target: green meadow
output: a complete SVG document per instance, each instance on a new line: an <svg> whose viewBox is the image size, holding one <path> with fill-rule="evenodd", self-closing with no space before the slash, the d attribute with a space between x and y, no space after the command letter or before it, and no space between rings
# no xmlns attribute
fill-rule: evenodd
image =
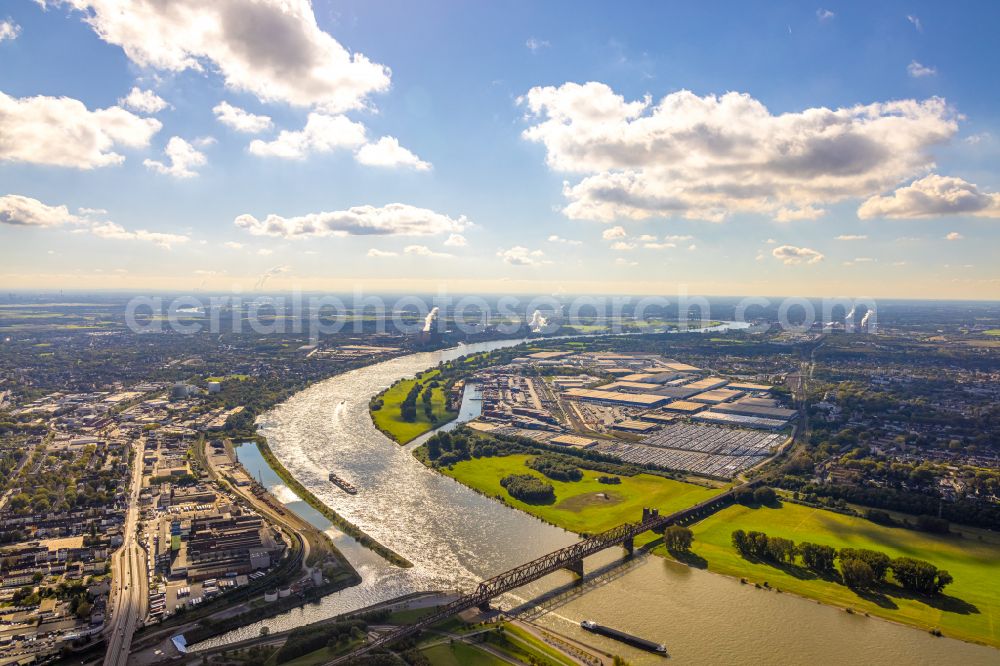
<svg viewBox="0 0 1000 666"><path fill-rule="evenodd" d="M930 630L939 629L944 635L1000 647L1000 536L984 531L964 530L963 535L937 535L901 528L884 527L863 519L786 502L776 508L733 505L692 526L695 536L693 552L710 571L742 578L819 601ZM914 596L893 585L863 596L836 581L822 579L801 567L751 562L742 558L731 544L731 534L735 529L754 530L800 542L811 542L841 548L866 548L884 552L893 558L905 556L925 560L951 573L955 580L938 598Z"/></svg>
<svg viewBox="0 0 1000 666"><path fill-rule="evenodd" d="M398 443L405 444L439 426L455 418L457 412L447 410L447 401L444 386L433 388L431 403L434 420L429 419L425 412L422 400L418 398L416 418L413 422L402 420L400 408L411 388L418 382L426 385L440 374L440 370L431 370L423 374L420 378L400 381L381 394L382 405L380 409L371 411L374 424L381 431Z"/></svg>
<svg viewBox="0 0 1000 666"><path fill-rule="evenodd" d="M583 469L584 477L579 482L552 481L524 464L532 456L520 454L500 457L482 458L459 462L451 469L440 469L441 472L487 495L501 498L510 505L553 524L578 533L596 533L627 522L637 522L641 517L643 507L659 508L662 513L669 513L697 503L718 493L721 490L677 481L650 474L641 474L631 477L621 476L621 484L612 485L600 483L597 478L606 474ZM551 504L529 504L511 497L500 484L500 479L511 474L532 474L554 485L556 500Z"/></svg>

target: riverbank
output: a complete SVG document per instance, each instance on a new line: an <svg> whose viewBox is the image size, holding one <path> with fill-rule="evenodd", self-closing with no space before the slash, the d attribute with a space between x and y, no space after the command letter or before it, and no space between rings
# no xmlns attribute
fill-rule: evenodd
<svg viewBox="0 0 1000 666"><path fill-rule="evenodd" d="M293 476L276 457L263 437L257 437L257 443L258 449L266 462L285 484L299 497L344 533L353 538L361 544L379 555L389 562L399 567L408 568L414 566L410 561L376 540L322 502Z"/></svg>
<svg viewBox="0 0 1000 666"><path fill-rule="evenodd" d="M708 571L742 579L862 614L867 614L966 641L1000 647L1000 534L965 528L967 536L930 534L899 527L885 527L860 518L786 502L778 508L732 505L692 526L695 537L692 553ZM862 596L836 580L823 579L796 565L775 566L743 559L731 544L731 534L736 529L760 531L800 543L806 541L841 548L866 548L883 552L892 557L909 557L925 560L951 573L955 580L941 595L930 597L912 595L893 585Z"/></svg>
<svg viewBox="0 0 1000 666"><path fill-rule="evenodd" d="M775 508L732 505L692 526L695 538L691 553L681 559L681 563L830 605L979 644L1000 648L1000 535L979 531L975 541L969 536L928 534L903 528L883 527L861 518L786 502ZM544 477L524 464L532 455L519 455L463 460L447 468L435 468L438 472L472 489L551 524L581 534L593 533L638 519L643 506L657 507L665 514L696 503L711 495L705 489L651 475L622 476L620 485L602 484L596 479L603 474L584 469L581 481L559 481ZM891 557L909 557L925 560L951 573L955 579L942 596L926 597L909 594L894 584L874 593L857 593L837 580L820 578L799 565L775 565L743 559L730 543L733 529L754 530L800 542L812 542L840 548L866 548L887 553ZM554 486L556 501L546 504L530 504L510 496L499 481L510 474L531 474ZM676 560L661 543L650 549L654 554ZM431 466L421 446L413 454L426 465ZM656 537L650 533L637 541L637 545L654 542Z"/></svg>

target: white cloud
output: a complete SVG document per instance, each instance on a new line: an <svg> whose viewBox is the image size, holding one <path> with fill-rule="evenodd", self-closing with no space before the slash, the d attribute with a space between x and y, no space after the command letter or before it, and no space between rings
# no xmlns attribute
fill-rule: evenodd
<svg viewBox="0 0 1000 666"><path fill-rule="evenodd" d="M62 4L81 11L84 19L104 41L122 47L127 57L140 66L173 72L217 70L232 90L251 92L264 102L279 101L298 106L311 106L336 112L364 107L368 95L389 89L390 71L359 53L351 53L332 37L319 28L309 0L211 0L50 0L48 4Z"/></svg>
<svg viewBox="0 0 1000 666"><path fill-rule="evenodd" d="M925 171L933 162L928 149L957 133L957 116L944 100L935 97L924 101L904 100L835 109L817 108L775 115L750 95L735 93L701 97L684 90L668 94L656 104L649 98L630 102L602 82L533 88L518 101L527 108L533 124L523 132L524 139L544 145L547 164L554 170L583 176L578 182L566 182L563 192L568 201L563 211L569 218L608 221L670 215L718 222L735 213L756 213L789 217L816 216L822 206L849 198L867 197Z"/></svg>
<svg viewBox="0 0 1000 666"><path fill-rule="evenodd" d="M816 9L816 14L818 19L823 22L833 19L835 17L835 13L832 11L824 8Z"/></svg>
<svg viewBox="0 0 1000 666"><path fill-rule="evenodd" d="M619 251L630 251L636 248L636 244L631 242L625 241L616 241L610 246L612 250Z"/></svg>
<svg viewBox="0 0 1000 666"><path fill-rule="evenodd" d="M269 256L273 254L273 249L267 248L261 248L256 251L256 255L263 256Z"/></svg>
<svg viewBox="0 0 1000 666"><path fill-rule="evenodd" d="M969 145L977 145L982 143L991 141L993 137L989 131L969 135L962 140Z"/></svg>
<svg viewBox="0 0 1000 666"><path fill-rule="evenodd" d="M370 248L367 253L367 256L371 258L385 258L394 257L398 256L398 253L394 251L385 251L374 248Z"/></svg>
<svg viewBox="0 0 1000 666"><path fill-rule="evenodd" d="M781 261L787 265L795 265L804 263L809 264L815 264L824 260L824 255L812 249L803 247L798 247L790 245L783 245L776 248L772 251L772 256Z"/></svg>
<svg viewBox="0 0 1000 666"><path fill-rule="evenodd" d="M315 213L288 218L273 214L269 215L262 221L248 214L241 215L235 219L234 224L258 236L273 236L290 238L317 236L380 235L425 236L462 232L470 223L464 215L455 219L431 210L398 203L393 203L380 208L369 205L353 207L347 210Z"/></svg>
<svg viewBox="0 0 1000 666"><path fill-rule="evenodd" d="M171 249L173 245L186 243L190 241L189 236L178 234L154 232L143 230L130 231L113 222L102 222L91 227L91 232L98 237L106 239L136 241L153 243L165 249Z"/></svg>
<svg viewBox="0 0 1000 666"><path fill-rule="evenodd" d="M914 27L918 32L923 32L923 27L921 21L918 16L912 15L907 15L906 18Z"/></svg>
<svg viewBox="0 0 1000 666"><path fill-rule="evenodd" d="M501 258L505 263L515 266L538 266L548 262L543 259L544 253L540 250L530 250L523 246L514 246L508 249L502 249L497 252L497 256Z"/></svg>
<svg viewBox="0 0 1000 666"><path fill-rule="evenodd" d="M854 241L867 240L869 236L865 235L844 234L836 237L835 240L842 241Z"/></svg>
<svg viewBox="0 0 1000 666"><path fill-rule="evenodd" d="M164 153L169 159L169 165L157 160L146 159L143 163L146 167L159 173L182 179L192 178L198 175L196 168L204 165L207 161L205 155L196 149L184 139L174 136L169 140Z"/></svg>
<svg viewBox="0 0 1000 666"><path fill-rule="evenodd" d="M251 142L248 150L257 156L278 157L288 159L303 159L311 153L326 153L340 148L353 149L365 143L366 137L366 130L363 124L351 120L342 115L327 115L319 113L310 113L302 131L282 130L276 139L269 141L257 139Z"/></svg>
<svg viewBox="0 0 1000 666"><path fill-rule="evenodd" d="M774 220L780 222L785 222L805 220L814 220L819 218L826 214L826 210L812 207L807 205L800 208L781 208L773 216Z"/></svg>
<svg viewBox="0 0 1000 666"><path fill-rule="evenodd" d="M681 242L693 240L694 237L691 235L668 235L664 237L664 241L671 242Z"/></svg>
<svg viewBox="0 0 1000 666"><path fill-rule="evenodd" d="M213 108L213 112L218 120L227 126L239 132L251 134L256 134L270 129L273 125L272 120L269 116L252 114L241 108L232 105L223 100Z"/></svg>
<svg viewBox="0 0 1000 666"><path fill-rule="evenodd" d="M950 241L954 241L963 240L964 236L957 232L950 232L945 236L945 240Z"/></svg>
<svg viewBox="0 0 1000 666"><path fill-rule="evenodd" d="M430 170L433 165L422 160L409 150L401 146L396 138L391 136L383 136L377 142L364 145L356 152L356 158L359 163L371 166L390 167L408 167L420 171Z"/></svg>
<svg viewBox="0 0 1000 666"><path fill-rule="evenodd" d="M91 111L81 102L75 99L40 96L17 99L0 92L0 160L89 169L123 163L125 157L113 151L118 147L138 148L148 146L151 138L163 125L156 119L139 117L117 106Z"/></svg>
<svg viewBox="0 0 1000 666"><path fill-rule="evenodd" d="M0 42L7 40L14 40L19 36L21 29L19 25L9 20L0 21Z"/></svg>
<svg viewBox="0 0 1000 666"><path fill-rule="evenodd" d="M410 245L405 247L403 251L406 254L418 256L440 258L448 258L454 256L450 254L434 251L424 245Z"/></svg>
<svg viewBox="0 0 1000 666"><path fill-rule="evenodd" d="M638 266L638 262L625 259L626 258L618 257L615 262L616 265L625 266Z"/></svg>
<svg viewBox="0 0 1000 666"><path fill-rule="evenodd" d="M24 196L11 194L0 197L0 224L17 226L52 227L61 226L68 223L73 224L84 222L81 218L70 213L66 205L50 206L36 199Z"/></svg>
<svg viewBox="0 0 1000 666"><path fill-rule="evenodd" d="M865 201L858 209L858 215L862 220L879 217L905 219L935 217L949 215L967 215L983 217L1000 217L1000 194L983 192L974 184L959 178L930 174L896 190L887 196L875 196Z"/></svg>
<svg viewBox="0 0 1000 666"><path fill-rule="evenodd" d="M108 221L93 221L88 216L106 213L101 209L80 209L81 215L72 215L66 205L51 206L33 198L19 195L5 195L0 198L0 224L50 228L60 227L69 224L76 225L73 233L84 233L89 232L100 238L120 240L135 240L151 242L168 249L174 244L189 242L190 238L184 235L154 232L144 230L130 231L115 223Z"/></svg>
<svg viewBox="0 0 1000 666"><path fill-rule="evenodd" d="M643 244L643 247L647 249L657 250L668 249L676 248L676 243L670 242L648 242Z"/></svg>
<svg viewBox="0 0 1000 666"><path fill-rule="evenodd" d="M615 226L603 231L602 236L603 240L608 240L621 239L627 237L627 233L622 226Z"/></svg>
<svg viewBox="0 0 1000 666"><path fill-rule="evenodd" d="M933 67L923 65L915 60L912 60L907 67L907 71L910 76L914 78L918 78L935 75L938 71Z"/></svg>
<svg viewBox="0 0 1000 666"><path fill-rule="evenodd" d="M168 107L168 103L151 90L142 90L138 87L133 87L126 97L119 99L119 105L129 108L142 113L150 114L154 114Z"/></svg>
<svg viewBox="0 0 1000 666"><path fill-rule="evenodd" d="M222 244L228 249L238 250L243 248L245 244L238 242L233 241L229 241Z"/></svg>
<svg viewBox="0 0 1000 666"><path fill-rule="evenodd" d="M543 48L547 48L551 46L550 42L546 40L541 40L534 37L531 37L526 40L525 46L533 53L536 53Z"/></svg>
<svg viewBox="0 0 1000 666"><path fill-rule="evenodd" d="M550 235L547 240L550 242L570 245L575 246L582 245L582 241L578 240L564 238L557 235Z"/></svg>
<svg viewBox="0 0 1000 666"><path fill-rule="evenodd" d="M463 235L459 234L450 234L443 244L450 247L463 247L467 246L467 239Z"/></svg>

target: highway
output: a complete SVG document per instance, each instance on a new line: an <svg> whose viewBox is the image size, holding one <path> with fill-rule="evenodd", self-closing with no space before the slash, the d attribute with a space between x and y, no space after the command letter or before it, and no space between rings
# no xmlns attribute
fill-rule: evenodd
<svg viewBox="0 0 1000 666"><path fill-rule="evenodd" d="M146 553L135 538L139 515L139 496L142 480L142 464L144 441L140 440L136 445L131 486L124 530L124 541L121 548L113 554L113 581L109 603L110 619L106 631L107 649L104 661L104 666L123 666L127 664L133 635L139 624L146 617L148 600L148 575Z"/></svg>

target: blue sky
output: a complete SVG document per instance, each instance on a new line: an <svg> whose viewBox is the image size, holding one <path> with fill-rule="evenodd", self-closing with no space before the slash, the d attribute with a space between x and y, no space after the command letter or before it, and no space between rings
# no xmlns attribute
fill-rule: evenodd
<svg viewBox="0 0 1000 666"><path fill-rule="evenodd" d="M950 8L939 3L649 3L624 10L609 3L501 3L308 2L242 1L156 3L151 0L7 0L0 10L0 286L10 288L249 289L263 272L275 270L271 287L339 290L672 293L681 285L696 294L996 298L1000 295L996 250L1000 236L1000 134L995 35L1000 6L988 3ZM221 102L252 115L240 131L219 120Z"/></svg>

